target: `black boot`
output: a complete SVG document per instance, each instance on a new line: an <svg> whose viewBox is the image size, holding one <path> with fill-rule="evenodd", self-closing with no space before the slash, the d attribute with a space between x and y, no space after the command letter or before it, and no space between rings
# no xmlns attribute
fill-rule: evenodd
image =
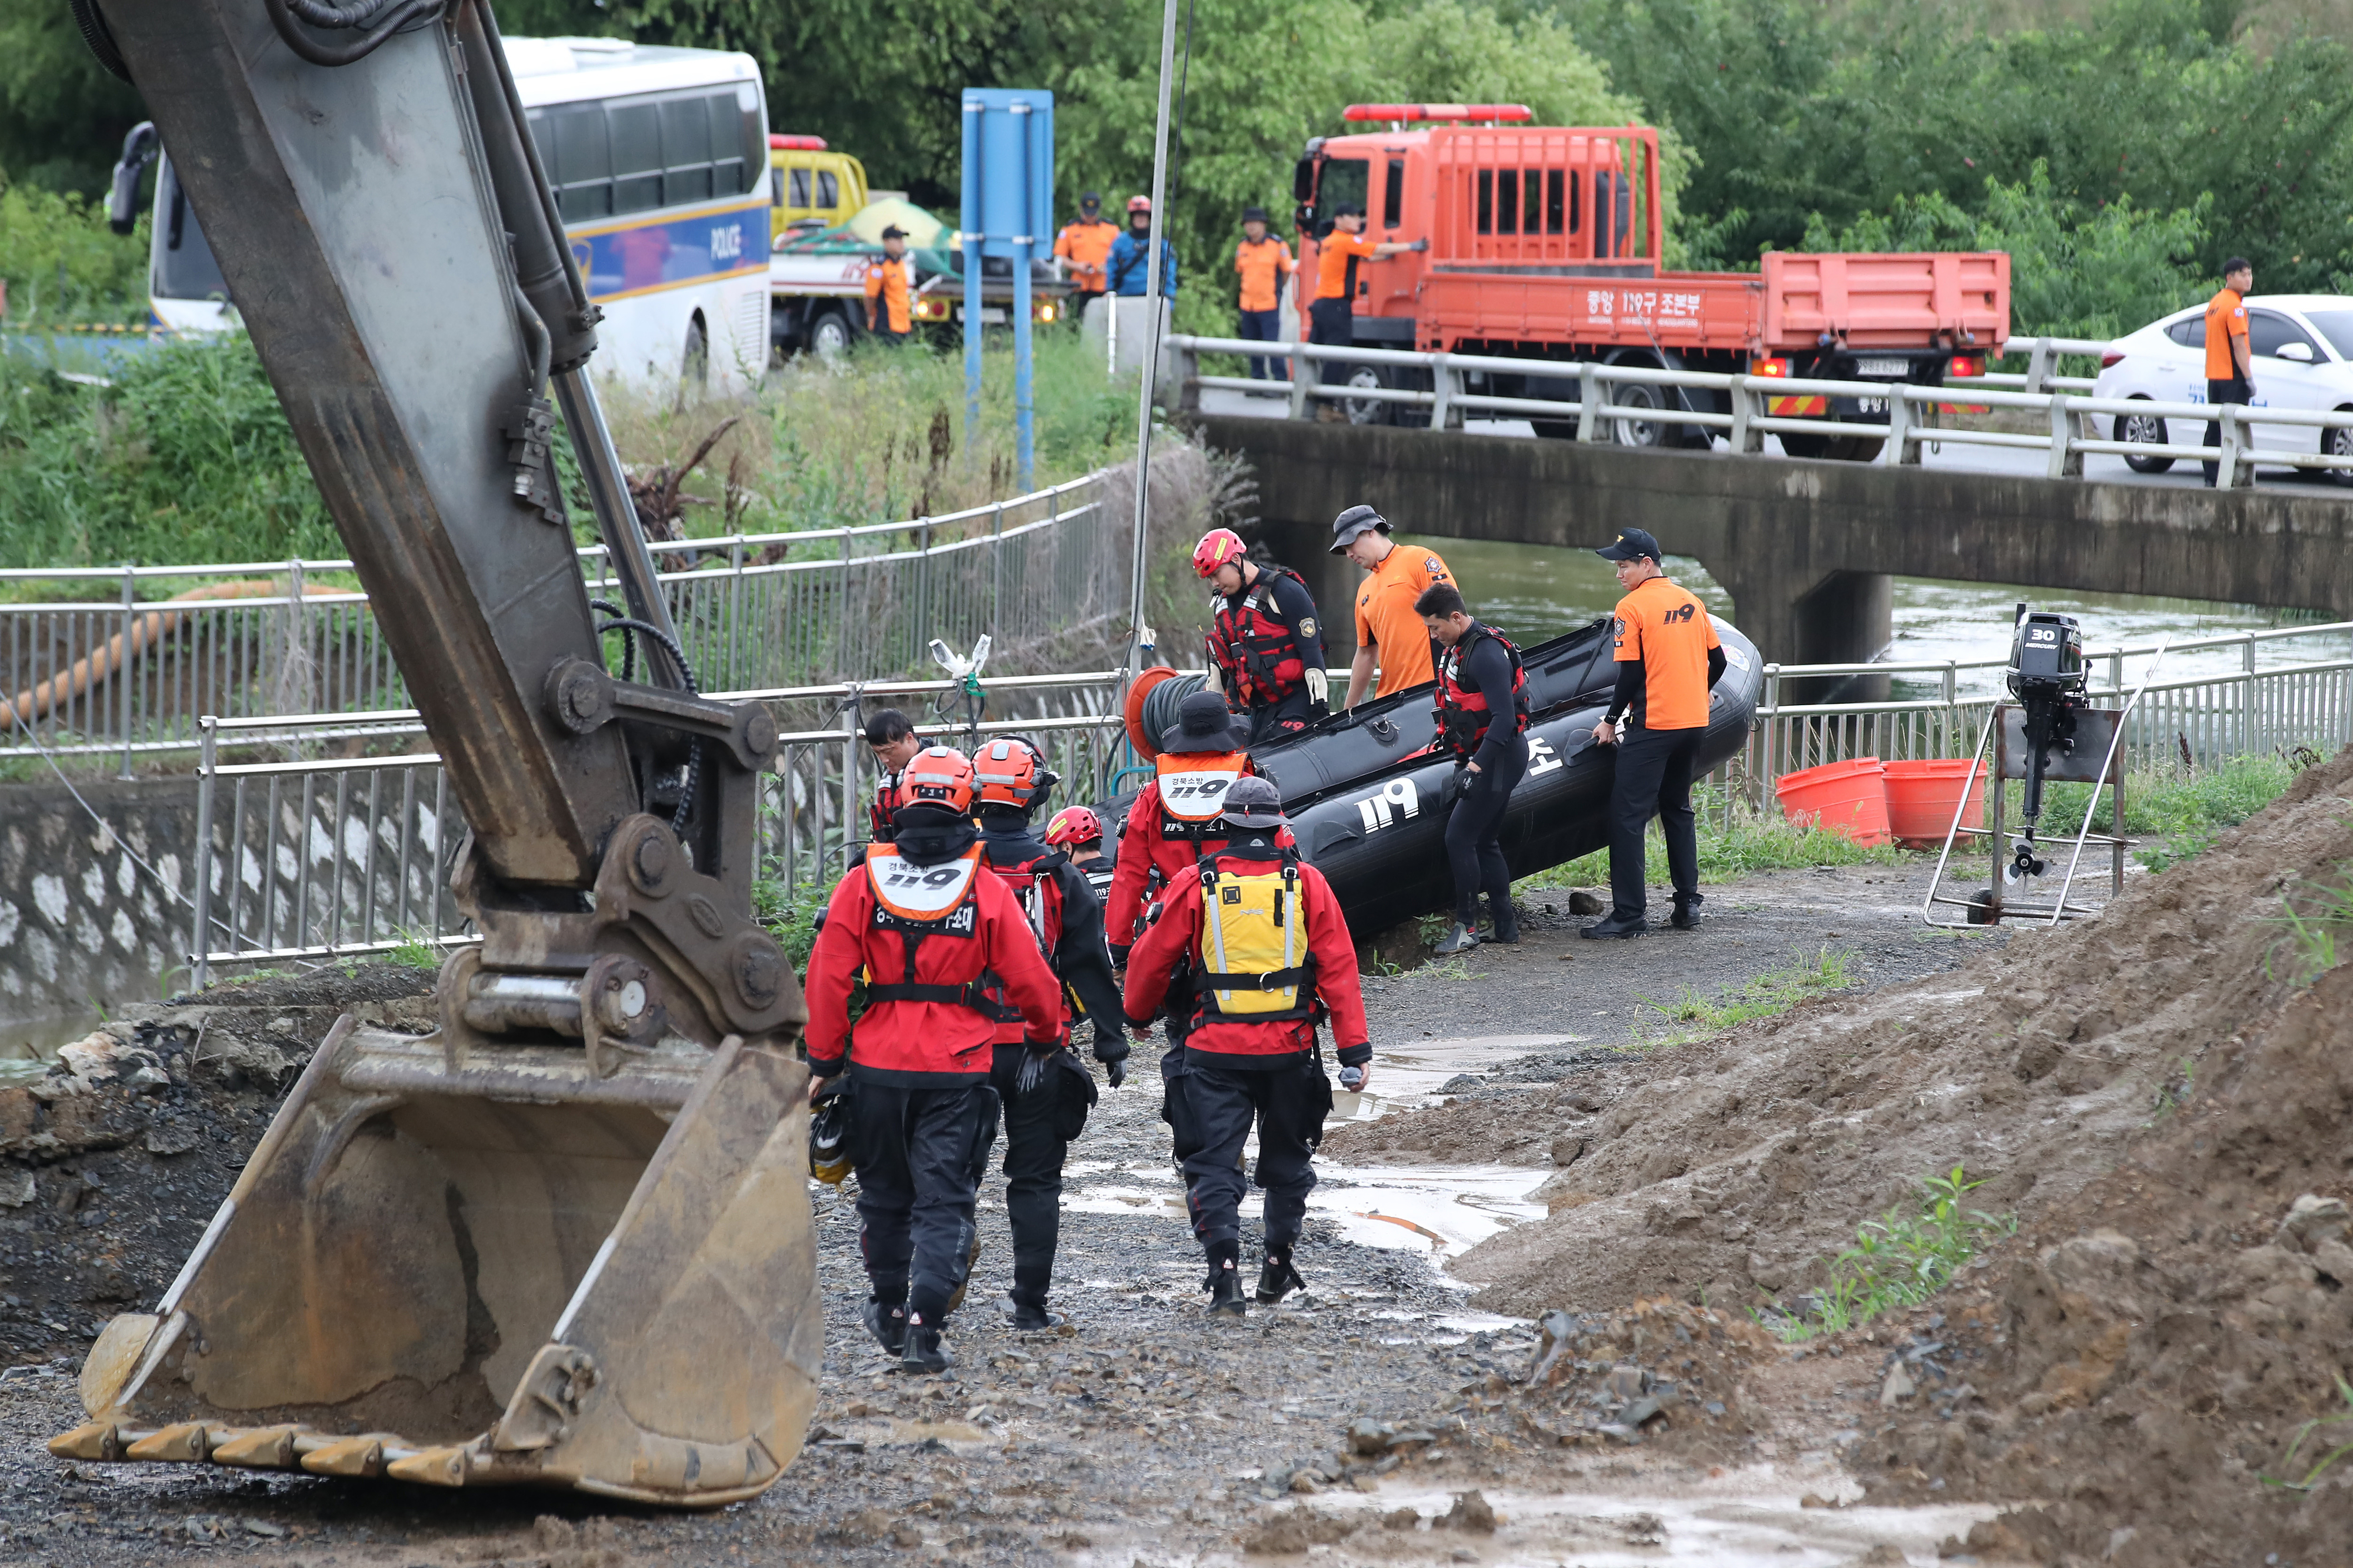
<svg viewBox="0 0 2353 1568"><path fill-rule="evenodd" d="M1590 939L1632 938L1644 933L1649 929L1645 919L1640 915L1626 917L1613 912L1609 917L1580 930L1580 937Z"/></svg>
<svg viewBox="0 0 2353 1568"><path fill-rule="evenodd" d="M1517 945L1521 940L1515 909L1508 899L1498 900L1491 896L1488 900L1491 921L1491 934L1483 940L1504 945Z"/></svg>
<svg viewBox="0 0 2353 1568"><path fill-rule="evenodd" d="M938 1327L923 1323L911 1314L908 1321L901 1364L902 1371L909 1373L934 1374L947 1372L954 1363L942 1343L942 1333Z"/></svg>
<svg viewBox="0 0 2353 1568"><path fill-rule="evenodd" d="M1305 1283L1292 1263L1290 1247L1269 1246L1255 1290L1256 1300L1262 1305L1273 1305L1293 1290L1305 1291Z"/></svg>
<svg viewBox="0 0 2353 1568"><path fill-rule="evenodd" d="M1208 1249L1209 1277L1204 1281L1212 1295L1207 1310L1212 1315L1240 1318L1246 1314L1247 1309L1239 1272L1239 1243L1234 1240L1212 1244Z"/></svg>
<svg viewBox="0 0 2353 1568"><path fill-rule="evenodd" d="M1009 1325L1018 1332L1041 1332L1062 1327L1069 1321L1064 1315L1048 1310L1043 1304L1022 1301L1008 1296L1004 1301L1004 1314Z"/></svg>
<svg viewBox="0 0 2353 1568"><path fill-rule="evenodd" d="M904 1303L887 1304L871 1297L862 1309L865 1325L883 1350L892 1355L899 1355L903 1348L906 1326Z"/></svg>
<svg viewBox="0 0 2353 1568"><path fill-rule="evenodd" d="M1680 930L1692 930L1701 922L1700 906L1704 902L1704 895L1694 890L1687 895L1679 895L1675 897L1671 922L1673 928Z"/></svg>

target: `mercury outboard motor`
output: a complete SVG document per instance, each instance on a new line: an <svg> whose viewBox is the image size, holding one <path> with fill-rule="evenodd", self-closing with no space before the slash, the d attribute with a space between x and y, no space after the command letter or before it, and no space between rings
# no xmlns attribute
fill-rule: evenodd
<svg viewBox="0 0 2353 1568"><path fill-rule="evenodd" d="M2023 603L2017 606L2014 640L2006 681L2009 691L2022 705L2027 753L2022 828L2013 844L2013 858L2004 876L2011 883L2043 873L2046 864L2035 854L2035 830L2042 809L2045 770L2051 754L2070 755L2075 744L2076 716L2083 709L2087 678L2080 626L2074 617L2046 612L2028 613Z"/></svg>

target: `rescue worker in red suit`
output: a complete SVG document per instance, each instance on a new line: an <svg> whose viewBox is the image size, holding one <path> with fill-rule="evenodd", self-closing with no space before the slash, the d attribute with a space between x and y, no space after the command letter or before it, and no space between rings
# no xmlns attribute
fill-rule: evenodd
<svg viewBox="0 0 2353 1568"><path fill-rule="evenodd" d="M1060 848L1071 857L1071 864L1084 875L1101 900L1107 900L1115 872L1114 863L1103 851L1103 830L1100 817L1090 807L1076 805L1062 808L1050 820L1043 840L1049 847Z"/></svg>
<svg viewBox="0 0 2353 1568"><path fill-rule="evenodd" d="M1178 722L1163 736L1155 779L1142 789L1125 818L1107 906L1106 923L1114 960L1124 964L1154 891L1225 842L1219 817L1225 793L1233 781L1250 772L1251 764L1222 697L1204 690L1186 697L1180 706Z"/></svg>
<svg viewBox="0 0 2353 1568"><path fill-rule="evenodd" d="M1263 566L1248 559L1243 541L1229 530L1217 529L1205 535L1197 546L1193 561L1198 574L1214 584L1213 624L1208 645L1210 684L1222 690L1230 707L1247 718L1248 743L1254 745L1295 734L1329 712L1328 679L1316 606L1303 579L1283 567Z"/></svg>
<svg viewBox="0 0 2353 1568"><path fill-rule="evenodd" d="M892 841L875 844L834 890L807 969L807 1044L813 1102L845 1089L855 1096L849 1149L859 1184L861 1246L871 1287L864 1321L878 1341L911 1372L941 1372L950 1364L941 1327L970 1266L978 1181L997 1123L997 1100L988 1082L1000 1026L992 989L1020 1014L1023 1044L1043 1056L1061 1049L1061 990L1014 894L986 868L973 820L973 767L958 751L938 745L923 750L903 770ZM852 989L864 979L866 1007L852 1034L848 1019Z"/></svg>
<svg viewBox="0 0 2353 1568"><path fill-rule="evenodd" d="M900 773L923 747L905 714L896 709L884 708L866 717L862 734L881 774L874 799L869 805L870 837L873 841L887 841L892 836L893 816L899 804L898 781Z"/></svg>
<svg viewBox="0 0 2353 1568"><path fill-rule="evenodd" d="M1240 1278L1240 1203L1247 1192L1242 1156L1255 1121L1260 1150L1254 1178L1265 1194L1263 1261L1254 1295L1269 1306L1303 1285L1293 1258L1314 1176L1309 1163L1333 1101L1315 1031L1318 1016L1327 1010L1345 1077L1362 1087L1372 1054L1353 944L1338 900L1320 872L1300 860L1271 782L1244 777L1226 793L1227 843L1172 880L1160 898L1158 917L1132 952L1124 994L1129 1024L1142 1029L1160 1011L1171 975L1191 967L1191 1017L1176 1071L1164 1070L1166 1105L1196 1235L1205 1249L1211 1314L1240 1316L1247 1310Z"/></svg>
<svg viewBox="0 0 2353 1568"><path fill-rule="evenodd" d="M1014 1329L1044 1331L1066 1321L1046 1308L1057 1246L1063 1164L1070 1142L1079 1134L1097 1097L1092 1078L1069 1044L1074 1012L1092 1023L1092 1052L1114 1089L1124 1084L1129 1047L1123 1024L1123 1002L1104 938L1101 904L1091 884L1065 853L1037 839L1030 817L1059 781L1023 739L1001 738L987 742L973 755L984 865L1013 893L1062 988L1061 1049L1043 1057L1028 1047L1029 1026L1019 1008L994 991L998 1023L990 1082L1004 1105L1006 1202L1013 1250L1013 1283L1004 1307Z"/></svg>

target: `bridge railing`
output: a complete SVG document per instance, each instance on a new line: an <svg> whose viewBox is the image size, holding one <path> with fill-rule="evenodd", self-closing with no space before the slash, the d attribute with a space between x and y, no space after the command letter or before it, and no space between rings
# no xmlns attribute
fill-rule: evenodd
<svg viewBox="0 0 2353 1568"><path fill-rule="evenodd" d="M416 748L380 757L258 757L271 747L345 748L422 733L413 712L201 719L190 957L200 981L214 966L353 957L472 940L447 889L463 826L436 754ZM878 777L858 731L862 704L890 702L921 720L917 733L964 745L972 728L982 737L1019 733L1039 745L1062 782L1059 801L1103 800L1140 782L1120 711L1121 671L991 679L991 697L1039 709L1041 717L958 722L954 711L961 688L945 679L774 689L721 695L769 703L782 732L754 819L759 879L776 899L805 906L840 875L848 850L867 837L865 809ZM1715 776L1757 809L1773 811L1777 781L1802 768L1866 754L1889 759L1968 756L1995 698L1971 679L2002 668L2001 660L1766 668L1766 689L1747 747ZM2236 671L2192 674L2152 684L2127 729L2128 765L2209 764L2233 754L2334 749L2353 741L2353 622L2201 638L2170 645L2179 653L2237 650ZM1788 682L1886 674L1936 684L1936 695L1891 700L1797 704L1782 700ZM2094 649L2092 700L2113 706L2137 684L2154 646Z"/></svg>
<svg viewBox="0 0 2353 1568"><path fill-rule="evenodd" d="M1319 402L1338 405L1354 423L1379 423L1391 406L1425 410L1430 426L1458 429L1472 414L1574 426L1577 441L1643 447L1672 445L1666 433L1677 426L1722 433L1735 455L1762 455L1768 433L1864 443L1888 463L1917 465L1926 446L1975 444L2046 451L2050 479L2081 479L2086 454L2217 462L2222 488L2252 486L2256 464L2328 470L2353 483L2353 413L2104 398L2089 395L2094 381L2054 374L2060 356L2100 353L2105 343L2059 338L2010 339L2009 352L2028 354L2028 371L1950 379L1938 384L1765 376L1620 364L1175 335L1168 340L1183 408L1197 412L1203 389L1284 395L1292 419L1312 418ZM2042 415L2045 427L2031 431L1977 429L1946 424L1947 409L1959 404ZM1244 354L1308 368L1280 380L1200 374L1203 353ZM1808 417L1771 411L1777 399L1854 399L1863 418ZM1496 379L1577 384L1577 398L1538 397L1496 392ZM2155 438L2168 422L2219 425L2219 447ZM2254 426L2314 431L2308 451L2256 443ZM2130 438L2136 426L2149 438Z"/></svg>
<svg viewBox="0 0 2353 1568"><path fill-rule="evenodd" d="M0 570L0 593L43 596L0 605L0 752L117 756L123 777L142 760L195 750L200 715L244 719L405 710L411 701L367 595L352 588L350 560L297 560L216 564ZM1078 623L1124 614L1128 519L1106 515L1101 472L1001 502L888 523L665 542L649 544L683 647L705 689L776 686L810 671L846 675L916 668L934 636L961 649L989 630L1000 649L1047 641ZM584 584L593 596L617 596L602 545L577 552Z"/></svg>

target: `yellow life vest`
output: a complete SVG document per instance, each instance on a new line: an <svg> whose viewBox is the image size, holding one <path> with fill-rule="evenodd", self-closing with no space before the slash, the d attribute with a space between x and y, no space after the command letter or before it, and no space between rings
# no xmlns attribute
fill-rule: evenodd
<svg viewBox="0 0 2353 1568"><path fill-rule="evenodd" d="M1196 989L1205 1013L1250 1021L1274 1021L1310 1016L1312 963L1296 851L1285 849L1277 867L1263 872L1241 873L1219 870L1208 857L1199 863L1202 916Z"/></svg>

